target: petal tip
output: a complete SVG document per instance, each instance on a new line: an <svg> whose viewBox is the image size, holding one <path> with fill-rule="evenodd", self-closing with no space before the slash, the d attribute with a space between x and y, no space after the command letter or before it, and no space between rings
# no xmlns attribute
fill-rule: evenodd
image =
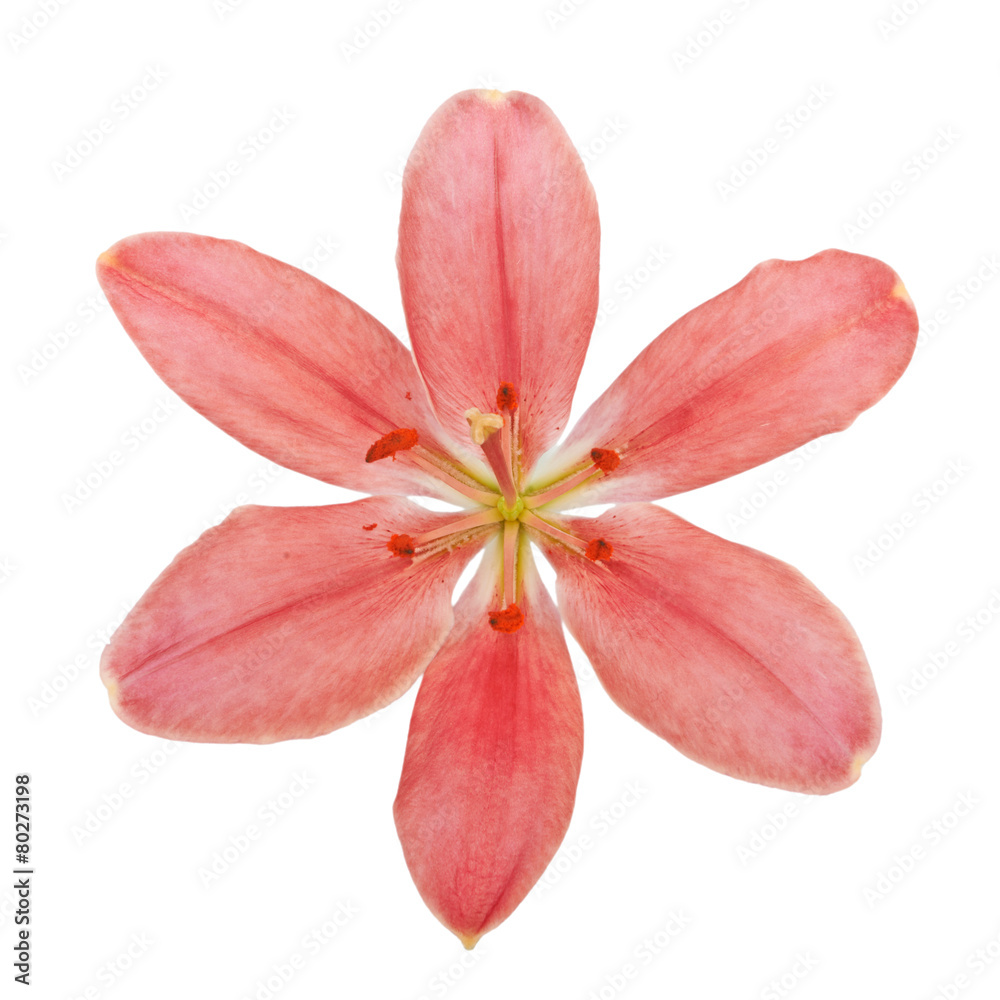
<svg viewBox="0 0 1000 1000"><path fill-rule="evenodd" d="M480 933L476 934L467 934L460 932L455 932L465 949L470 951L473 950L483 934Z"/></svg>
<svg viewBox="0 0 1000 1000"><path fill-rule="evenodd" d="M854 784L860 776L863 767L871 757L872 753L858 753L853 760L849 772L849 784Z"/></svg>
<svg viewBox="0 0 1000 1000"><path fill-rule="evenodd" d="M96 270L99 276L103 271L117 268L118 260L115 251L116 245L103 252L98 256L96 264Z"/></svg>
<svg viewBox="0 0 1000 1000"><path fill-rule="evenodd" d="M890 294L890 298L899 298L906 304L913 308L913 302L901 280L898 279Z"/></svg>

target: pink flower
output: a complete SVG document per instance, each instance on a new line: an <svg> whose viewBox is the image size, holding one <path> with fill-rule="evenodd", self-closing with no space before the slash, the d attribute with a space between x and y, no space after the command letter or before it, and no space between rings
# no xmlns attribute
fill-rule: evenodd
<svg viewBox="0 0 1000 1000"><path fill-rule="evenodd" d="M790 565L705 532L650 502L739 473L849 424L892 386L910 360L918 330L914 308L895 272L875 259L831 249L802 261L767 260L733 287L685 315L654 340L596 402L558 448L598 306L599 223L595 198L580 158L551 110L530 94L469 91L450 98L428 122L405 169L397 264L413 354L370 314L308 274L233 242L189 234L151 233L124 239L99 258L98 277L116 313L150 364L181 397L225 431L275 462L333 484L381 495L341 505L295 508L241 507L176 557L136 605L105 652L100 668L116 714L138 730L177 740L263 743L325 734L387 705L424 675L415 705L394 813L407 864L427 905L468 947L512 912L547 867L570 822L582 753L581 706L559 613L616 704L689 757L735 777L798 791L826 793L850 786L879 741L880 715L874 684L858 639L843 615ZM558 572L559 612L535 572L529 539L541 548ZM453 610L450 597L461 570L480 549L484 561ZM460 514L430 512L399 495L443 497L462 506ZM618 502L596 519L559 513L573 506Z"/></svg>

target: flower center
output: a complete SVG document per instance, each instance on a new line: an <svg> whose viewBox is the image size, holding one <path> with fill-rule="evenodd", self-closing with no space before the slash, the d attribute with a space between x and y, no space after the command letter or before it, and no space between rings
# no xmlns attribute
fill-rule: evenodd
<svg viewBox="0 0 1000 1000"><path fill-rule="evenodd" d="M590 454L591 462L535 493L522 493L519 460L519 397L513 383L501 383L496 395L497 412L482 413L475 407L465 412L472 442L480 447L495 476L499 493L479 480L451 458L428 451L420 445L416 429L394 429L374 443L365 457L368 462L390 458L395 462L398 453L481 506L441 527L415 536L393 532L386 546L393 555L409 560L429 557L440 551L482 540L483 535L502 531L503 571L498 587L504 607L489 612L488 621L493 630L512 634L524 623L524 613L518 606L518 552L522 525L564 545L596 565L612 559L614 547L603 538L581 538L567 530L554 513L538 510L593 478L612 474L622 460L617 450L594 448Z"/></svg>
<svg viewBox="0 0 1000 1000"><path fill-rule="evenodd" d="M513 507L508 507L506 500L501 496L496 505L498 510L506 521L516 521L520 519L522 513L525 508L524 498L519 496L516 501Z"/></svg>

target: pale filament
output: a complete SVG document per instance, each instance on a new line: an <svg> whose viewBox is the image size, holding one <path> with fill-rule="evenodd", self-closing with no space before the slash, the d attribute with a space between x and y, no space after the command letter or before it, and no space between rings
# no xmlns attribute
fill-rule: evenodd
<svg viewBox="0 0 1000 1000"><path fill-rule="evenodd" d="M603 474L602 470L595 463L556 483L539 493L527 495L523 497L526 508L533 509L544 505L574 489L597 474Z"/></svg>
<svg viewBox="0 0 1000 1000"><path fill-rule="evenodd" d="M504 607L516 603L516 586L517 552L519 529L519 521L505 521L503 542L504 548L504 567L503 571L504 591Z"/></svg>
<svg viewBox="0 0 1000 1000"><path fill-rule="evenodd" d="M413 541L416 546L423 546L430 542L449 535L462 533L472 529L500 522L504 520L503 516L495 506L454 521L439 528L428 531L414 537Z"/></svg>
<svg viewBox="0 0 1000 1000"><path fill-rule="evenodd" d="M586 553L588 542L552 525L529 510L525 509L521 515L521 522L549 536L582 554Z"/></svg>
<svg viewBox="0 0 1000 1000"><path fill-rule="evenodd" d="M426 456L431 455L419 446L407 452L413 462L443 482L452 489L477 502L491 506L496 504L498 497L496 493L473 485L456 475L456 471L435 462Z"/></svg>

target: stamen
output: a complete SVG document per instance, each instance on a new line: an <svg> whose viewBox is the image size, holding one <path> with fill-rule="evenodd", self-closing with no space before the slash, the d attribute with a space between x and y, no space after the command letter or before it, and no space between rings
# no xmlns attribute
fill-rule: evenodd
<svg viewBox="0 0 1000 1000"><path fill-rule="evenodd" d="M590 451L591 458L594 464L579 470L554 484L540 493L525 495L525 504L530 509L540 507L580 486L599 472L607 474L617 468L621 460L620 455L615 450L595 448Z"/></svg>
<svg viewBox="0 0 1000 1000"><path fill-rule="evenodd" d="M488 505L496 505L497 493L477 485L473 485L473 481L459 470L449 465L418 445L410 457L413 462L454 490L475 501Z"/></svg>
<svg viewBox="0 0 1000 1000"><path fill-rule="evenodd" d="M368 450L366 456L366 462L370 463L391 456L395 460L396 451L412 449L417 443L418 435L415 429L400 428L392 431L377 440Z"/></svg>
<svg viewBox="0 0 1000 1000"><path fill-rule="evenodd" d="M511 410L502 410L503 420L503 427L501 431L501 452L505 468L515 469L512 452L513 430L512 425L517 413ZM518 492L518 483L514 483L515 492Z"/></svg>
<svg viewBox="0 0 1000 1000"><path fill-rule="evenodd" d="M490 626L496 631L506 633L516 632L524 624L524 614L515 603L510 603L505 609L488 612L488 619Z"/></svg>
<svg viewBox="0 0 1000 1000"><path fill-rule="evenodd" d="M592 561L596 562L600 560L610 560L613 554L613 546L602 538L591 540L588 544L585 552L585 556Z"/></svg>
<svg viewBox="0 0 1000 1000"><path fill-rule="evenodd" d="M527 509L522 515L521 519L523 523L564 544L578 553L595 562L611 559L614 547L603 539L597 539L586 541L549 523Z"/></svg>
<svg viewBox="0 0 1000 1000"><path fill-rule="evenodd" d="M502 513L497 508L477 512L438 528L422 533L412 540L415 546L421 547L432 541L450 535L463 533L475 528L498 523L504 520Z"/></svg>
<svg viewBox="0 0 1000 1000"><path fill-rule="evenodd" d="M610 473L616 469L620 463L621 459L617 451L608 449L595 448L591 450L591 457L597 467L602 471L606 473Z"/></svg>
<svg viewBox="0 0 1000 1000"><path fill-rule="evenodd" d="M508 606L514 605L516 593L516 577L519 525L518 521L508 521L504 522L504 535L503 539L504 551L504 569L503 573L504 587L504 599Z"/></svg>
<svg viewBox="0 0 1000 1000"><path fill-rule="evenodd" d="M519 404L517 392L512 383L506 382L502 382L499 387L496 400L498 409L502 411L506 410L513 411L517 409Z"/></svg>
<svg viewBox="0 0 1000 1000"><path fill-rule="evenodd" d="M393 555L403 557L412 557L415 552L416 543L412 537L406 534L392 534L387 544L387 548Z"/></svg>
<svg viewBox="0 0 1000 1000"><path fill-rule="evenodd" d="M505 455L501 439L497 437L496 431L506 426L506 418L498 414L484 414L475 408L466 411L465 416L469 423L472 440L481 446L486 457L497 478L498 483L508 508L513 508L517 501L517 492L513 479L509 444Z"/></svg>
<svg viewBox="0 0 1000 1000"><path fill-rule="evenodd" d="M494 507L471 514L434 529L422 533L414 537L407 534L392 534L386 546L393 555L411 559L419 552L419 558L431 555L444 549L449 549L469 541L475 530L498 524L504 520L503 515ZM435 545L434 543L444 539L443 543Z"/></svg>

